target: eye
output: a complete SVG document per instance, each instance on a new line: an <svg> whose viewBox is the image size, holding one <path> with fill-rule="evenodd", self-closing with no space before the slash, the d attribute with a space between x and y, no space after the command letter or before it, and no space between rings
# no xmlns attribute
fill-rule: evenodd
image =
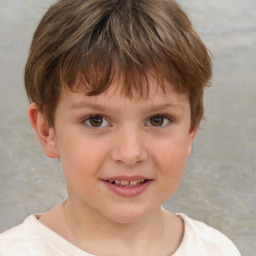
<svg viewBox="0 0 256 256"><path fill-rule="evenodd" d="M170 123L171 119L170 117L162 115L156 115L151 117L147 120L146 125L151 126L160 127L164 127L168 125Z"/></svg>
<svg viewBox="0 0 256 256"><path fill-rule="evenodd" d="M103 116L99 115L92 115L94 116L89 116L89 117L85 119L84 123L88 126L97 128L100 127L106 127L111 125L109 123Z"/></svg>

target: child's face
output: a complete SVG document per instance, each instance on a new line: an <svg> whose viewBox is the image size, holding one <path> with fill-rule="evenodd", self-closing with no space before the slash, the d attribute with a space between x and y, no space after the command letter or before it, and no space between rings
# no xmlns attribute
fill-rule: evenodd
<svg viewBox="0 0 256 256"><path fill-rule="evenodd" d="M160 209L161 204L173 194L179 186L183 176L187 157L190 152L195 131L190 131L190 105L186 95L176 93L170 89L165 95L151 80L149 98L136 98L131 99L121 94L114 84L105 92L97 96L88 96L68 91L60 97L55 116L55 139L63 171L67 181L69 193L69 199L88 212L105 217L110 220L121 222L133 222L149 215Z"/></svg>

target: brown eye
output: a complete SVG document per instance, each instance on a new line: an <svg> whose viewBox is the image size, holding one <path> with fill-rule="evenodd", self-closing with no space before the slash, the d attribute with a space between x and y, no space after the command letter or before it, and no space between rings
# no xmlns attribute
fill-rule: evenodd
<svg viewBox="0 0 256 256"><path fill-rule="evenodd" d="M90 115L92 116L88 116L82 123L87 127L94 128L96 128L111 127L111 123L109 122L108 121L104 116L100 115Z"/></svg>
<svg viewBox="0 0 256 256"><path fill-rule="evenodd" d="M149 118L146 122L146 126L150 126L162 128L169 126L172 122L172 118L166 115L157 115L153 116L149 117Z"/></svg>
<svg viewBox="0 0 256 256"><path fill-rule="evenodd" d="M153 126L162 126L164 122L164 117L162 116L153 116L155 117L151 117L150 120L150 124Z"/></svg>
<svg viewBox="0 0 256 256"><path fill-rule="evenodd" d="M103 117L99 116L93 116L89 118L88 119L89 125L94 127L98 127L102 126L103 122Z"/></svg>

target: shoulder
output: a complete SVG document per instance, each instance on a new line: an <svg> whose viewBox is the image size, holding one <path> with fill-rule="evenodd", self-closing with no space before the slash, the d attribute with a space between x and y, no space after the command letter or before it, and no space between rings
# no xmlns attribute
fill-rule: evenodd
<svg viewBox="0 0 256 256"><path fill-rule="evenodd" d="M20 243L25 243L23 242L27 241L26 232L24 232L24 224L21 224L11 229L4 232L5 233L0 234L0 254L1 256L5 256L9 255L13 256L17 255L16 249L14 249L17 245L18 247ZM26 254L22 254L22 250L20 255L24 255Z"/></svg>
<svg viewBox="0 0 256 256"><path fill-rule="evenodd" d="M93 256L85 252L84 252L70 243L53 231L43 224L38 220L39 215L32 215L27 217L23 223L1 234L0 235L0 256L32 256L36 255L49 256L47 255L56 256L64 256L68 255L85 256Z"/></svg>
<svg viewBox="0 0 256 256"><path fill-rule="evenodd" d="M12 242L15 238L16 242L18 240L26 240L28 235L26 228L26 223L34 217L32 216L28 216L25 221L21 224L10 229L0 234L0 243L1 247L4 243L7 243Z"/></svg>
<svg viewBox="0 0 256 256"><path fill-rule="evenodd" d="M31 216L27 217L25 221L21 224L11 229L4 232L4 233L0 234L0 255L2 256L9 255L14 256L18 255L20 256L27 255L31 255L30 250L31 246L30 245L32 240L37 239L37 237L33 236L29 231L29 230L33 224L35 218L32 214Z"/></svg>
<svg viewBox="0 0 256 256"><path fill-rule="evenodd" d="M238 250L231 240L226 236L219 231L213 228L202 222L194 220L190 218L183 214L178 214L176 215L183 219L184 223L184 234L182 242L178 251L183 250L194 252L188 255L202 255L213 256L217 255L222 256L241 256Z"/></svg>

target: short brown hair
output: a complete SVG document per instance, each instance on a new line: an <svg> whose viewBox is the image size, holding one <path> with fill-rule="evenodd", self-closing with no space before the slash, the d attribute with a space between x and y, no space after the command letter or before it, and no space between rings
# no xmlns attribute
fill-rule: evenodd
<svg viewBox="0 0 256 256"><path fill-rule="evenodd" d="M133 91L142 92L142 82L147 81L148 75L153 74L158 80L160 86L165 90L166 82L172 85L179 93L188 93L191 109L191 127L195 128L200 122L203 112L203 96L204 88L208 83L212 73L210 57L206 48L193 28L189 18L175 0L61 0L49 8L35 31L25 71L25 83L26 91L30 101L36 103L47 119L50 125L54 126L54 114L60 93L62 88L81 89L88 95L97 95L106 90L117 75L122 77L122 88L126 95L131 96ZM82 78L79 88L73 88L78 75Z"/></svg>

